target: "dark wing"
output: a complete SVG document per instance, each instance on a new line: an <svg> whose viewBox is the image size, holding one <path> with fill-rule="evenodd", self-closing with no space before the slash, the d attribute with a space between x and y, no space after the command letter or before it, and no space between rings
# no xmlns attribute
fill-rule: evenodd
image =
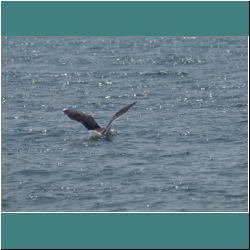
<svg viewBox="0 0 250 250"><path fill-rule="evenodd" d="M108 133L111 127L111 124L121 116L127 112L132 106L136 104L136 101L132 103L121 109L112 116L110 120L103 133L106 134Z"/></svg>
<svg viewBox="0 0 250 250"><path fill-rule="evenodd" d="M81 123L89 130L99 129L101 128L96 122L92 116L84 112L79 111L71 109L64 109L63 112L71 119L77 121Z"/></svg>

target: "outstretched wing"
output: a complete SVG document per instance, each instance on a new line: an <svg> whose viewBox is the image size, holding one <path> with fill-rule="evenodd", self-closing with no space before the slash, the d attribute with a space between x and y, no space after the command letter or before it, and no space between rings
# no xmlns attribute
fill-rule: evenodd
<svg viewBox="0 0 250 250"><path fill-rule="evenodd" d="M71 109L64 109L63 112L71 119L79 122L83 124L88 130L101 129L101 128L96 122L92 116L87 113Z"/></svg>
<svg viewBox="0 0 250 250"><path fill-rule="evenodd" d="M108 133L111 127L111 124L121 116L127 112L132 106L136 104L136 101L132 103L121 109L112 116L110 120L103 133L106 134Z"/></svg>

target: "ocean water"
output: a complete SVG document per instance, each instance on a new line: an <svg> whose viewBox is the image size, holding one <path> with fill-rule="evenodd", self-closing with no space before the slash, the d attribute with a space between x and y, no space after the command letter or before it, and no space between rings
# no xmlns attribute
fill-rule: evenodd
<svg viewBox="0 0 250 250"><path fill-rule="evenodd" d="M248 52L247 37L2 37L2 79L1 83L2 161L2 211L28 211L127 212L246 212L248 208ZM81 124L71 120L61 111L65 108L72 108L91 113L100 126L105 126L112 115L121 108L137 99L137 104L113 125L114 134L106 139L88 140L88 132Z"/></svg>

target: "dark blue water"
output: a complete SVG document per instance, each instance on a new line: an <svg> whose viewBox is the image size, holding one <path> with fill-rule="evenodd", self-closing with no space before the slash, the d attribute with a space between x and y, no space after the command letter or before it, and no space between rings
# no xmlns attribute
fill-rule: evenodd
<svg viewBox="0 0 250 250"><path fill-rule="evenodd" d="M210 212L225 211L248 211L248 205L248 64L247 37L3 37L2 42L2 211L9 211L133 211L161 211L165 212L200 211ZM62 108L73 108L91 113L100 125L105 126L115 111L136 100L137 104L123 117L112 126L116 133L108 139L88 140L88 132L81 124L71 120L63 114Z"/></svg>

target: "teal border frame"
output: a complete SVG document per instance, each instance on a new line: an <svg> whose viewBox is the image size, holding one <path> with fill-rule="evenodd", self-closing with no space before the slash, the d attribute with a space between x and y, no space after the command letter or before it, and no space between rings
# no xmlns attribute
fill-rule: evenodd
<svg viewBox="0 0 250 250"><path fill-rule="evenodd" d="M190 249L205 248L247 249L249 245L249 213L243 213L1 213L1 232L3 249L58 248L62 249L105 248L114 249L139 248L154 249L179 248ZM1 18L2 36L249 36L249 18L248 5L247 1L221 2L156 2L72 2L13 2L1 1Z"/></svg>
<svg viewBox="0 0 250 250"><path fill-rule="evenodd" d="M60 249L84 249L82 248L94 249L164 249L168 248L173 249L244 249L248 249L248 214L226 213L201 213L197 214L193 213L125 213L43 213L39 214L35 213L4 213L2 216L2 247L5 249L17 249L19 248L32 249L40 248L45 249L49 248Z"/></svg>
<svg viewBox="0 0 250 250"><path fill-rule="evenodd" d="M92 2L69 1L61 2L43 2L39 1L33 2L12 2L2 1L2 35L7 36L247 36L249 31L248 22L249 17L248 6L248 2L244 1L232 1L228 2L222 1L189 1L170 1L166 2L162 1L148 1L144 2L136 1L114 1L100 2L96 1Z"/></svg>

